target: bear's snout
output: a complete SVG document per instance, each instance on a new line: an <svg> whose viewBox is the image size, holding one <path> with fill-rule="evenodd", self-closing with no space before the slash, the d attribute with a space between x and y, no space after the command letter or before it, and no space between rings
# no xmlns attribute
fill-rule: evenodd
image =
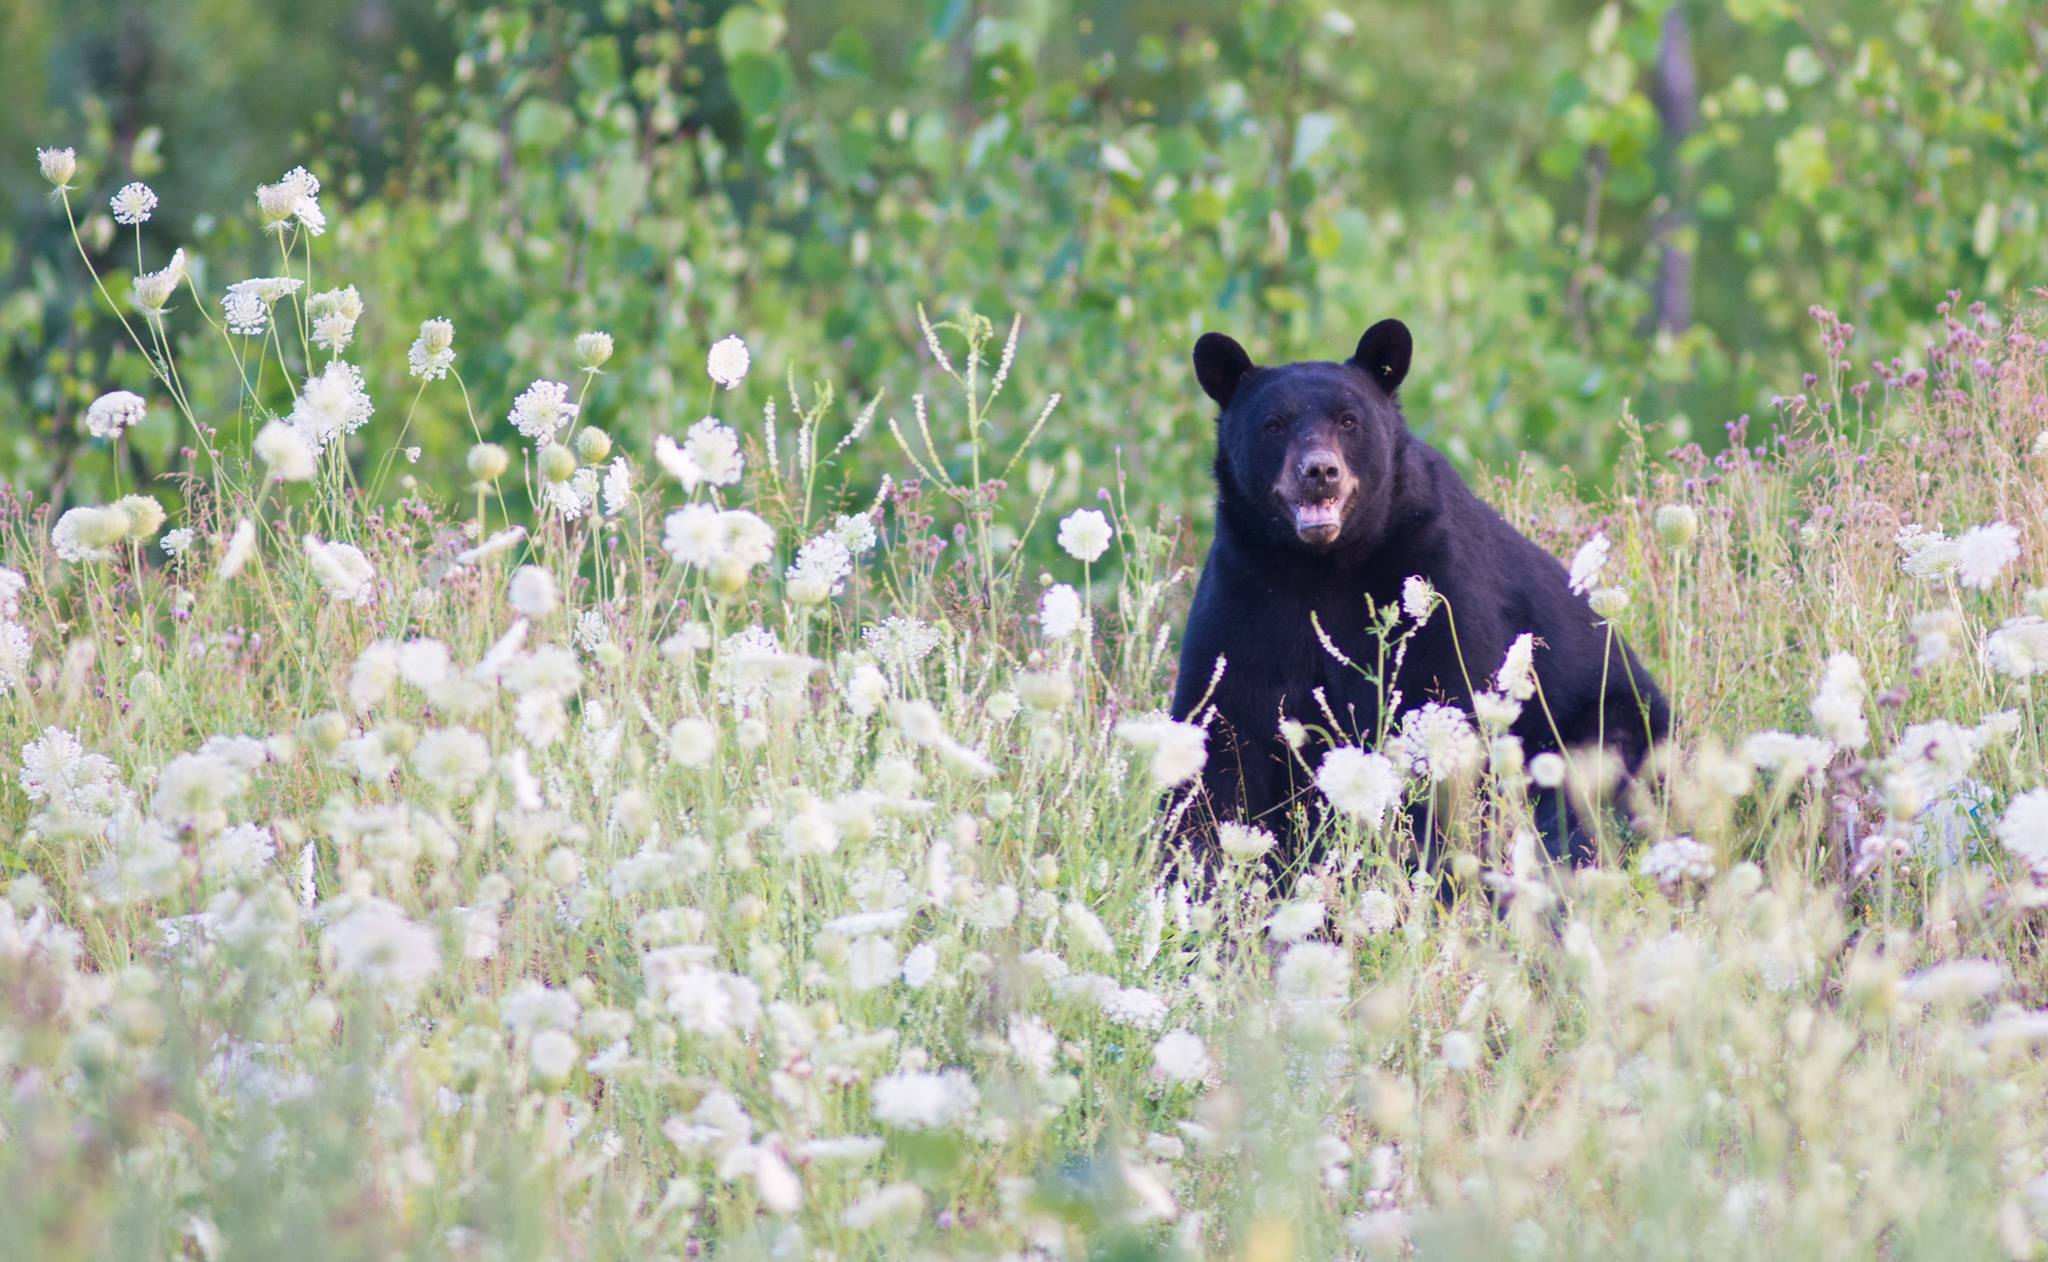
<svg viewBox="0 0 2048 1262"><path fill-rule="evenodd" d="M1303 491L1311 498L1328 498L1334 496L1341 484L1344 468L1341 458L1335 451L1325 448L1317 448L1303 455L1297 463L1297 475Z"/></svg>
<svg viewBox="0 0 2048 1262"><path fill-rule="evenodd" d="M1295 534L1302 542L1322 548L1334 544L1343 532L1344 519L1358 482L1341 450L1324 439L1309 441L1290 453L1282 466L1282 475L1274 488L1279 500L1291 514Z"/></svg>

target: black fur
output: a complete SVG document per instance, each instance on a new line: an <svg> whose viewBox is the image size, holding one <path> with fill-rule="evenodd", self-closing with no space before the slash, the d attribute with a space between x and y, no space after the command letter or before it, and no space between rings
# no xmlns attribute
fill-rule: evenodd
<svg viewBox="0 0 2048 1262"><path fill-rule="evenodd" d="M1198 381L1219 407L1216 460L1217 523L1184 638L1173 713L1180 719L1211 710L1208 762L1196 800L1183 818L1182 835L1205 836L1214 820L1254 821L1281 836L1283 860L1301 853L1291 818L1297 805L1320 819L1322 798L1277 734L1281 716L1326 727L1312 693L1319 686L1351 734L1377 731L1379 692L1374 684L1332 658L1315 638L1311 612L1346 657L1369 666L1378 659L1367 608L1396 605L1408 576L1424 576L1449 601L1464 662L1453 649L1452 622L1440 607L1411 642L1395 684L1407 709L1435 699L1471 712L1471 689L1487 687L1512 640L1526 630L1536 638L1535 669L1548 710L1532 698L1513 728L1529 755L1602 742L1631 774L1669 727L1668 705L1645 669L1618 636L1602 671L1609 635L1583 597L1570 592L1565 568L1475 495L1442 455L1409 432L1395 396L1411 361L1412 337L1398 320L1382 320L1362 336L1352 360L1257 367L1229 336L1206 333L1193 350ZM1554 791L1534 803L1552 854L1584 863L1593 857L1585 829ZM1313 769L1324 751L1312 742L1300 755ZM1228 666L1204 704L1219 654ZM1298 517L1299 503L1324 506Z"/></svg>

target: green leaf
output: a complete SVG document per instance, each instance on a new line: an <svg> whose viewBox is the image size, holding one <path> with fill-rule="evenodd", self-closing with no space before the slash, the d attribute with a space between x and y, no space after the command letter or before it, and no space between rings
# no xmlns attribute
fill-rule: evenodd
<svg viewBox="0 0 2048 1262"><path fill-rule="evenodd" d="M780 108L787 98L791 83L791 78L781 57L746 51L731 59L728 68L729 81L735 98L756 124L765 121Z"/></svg>
<svg viewBox="0 0 2048 1262"><path fill-rule="evenodd" d="M779 14L769 14L751 6L742 5L727 11L718 23L716 38L721 55L729 65L745 54L766 56L774 52L781 43L786 30L786 20Z"/></svg>

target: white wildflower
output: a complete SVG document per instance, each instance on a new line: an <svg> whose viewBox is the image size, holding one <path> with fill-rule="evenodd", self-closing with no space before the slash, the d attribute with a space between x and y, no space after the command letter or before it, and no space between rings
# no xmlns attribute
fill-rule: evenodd
<svg viewBox="0 0 2048 1262"><path fill-rule="evenodd" d="M422 322L417 336L408 349L407 361L409 375L422 380L438 380L446 377L456 357L453 347L454 327L451 321L444 318L430 318Z"/></svg>
<svg viewBox="0 0 2048 1262"><path fill-rule="evenodd" d="M1093 563L1105 553L1113 536L1113 530L1105 516L1098 510L1084 509L1075 511L1062 520L1058 529L1057 541L1060 547L1071 556L1084 563Z"/></svg>
<svg viewBox="0 0 2048 1262"><path fill-rule="evenodd" d="M737 387L749 371L751 360L749 351L743 340L735 335L730 335L713 344L707 355L706 366L707 375L719 386L729 389Z"/></svg>
<svg viewBox="0 0 2048 1262"><path fill-rule="evenodd" d="M1068 584L1055 584L1044 591L1040 601L1040 623L1042 632L1050 640L1063 640L1074 634L1082 624L1083 610L1080 595Z"/></svg>
<svg viewBox="0 0 2048 1262"><path fill-rule="evenodd" d="M117 390L102 394L89 405L85 415L85 428L94 438L117 439L127 429L141 423L147 415L147 403L140 395L124 390Z"/></svg>
<svg viewBox="0 0 2048 1262"><path fill-rule="evenodd" d="M1605 533L1597 533L1577 550L1570 565L1568 579L1570 589L1574 594L1585 595L1596 585L1608 560L1611 546Z"/></svg>
<svg viewBox="0 0 2048 1262"><path fill-rule="evenodd" d="M1316 774L1317 787L1337 809L1374 827L1379 825L1389 809L1400 802L1403 790L1401 776L1390 759L1378 752L1369 752L1353 747L1340 747L1327 752Z"/></svg>
<svg viewBox="0 0 2048 1262"><path fill-rule="evenodd" d="M149 220L158 204L158 198L155 192L142 182L131 182L118 190L108 202L115 221L125 226L137 226Z"/></svg>

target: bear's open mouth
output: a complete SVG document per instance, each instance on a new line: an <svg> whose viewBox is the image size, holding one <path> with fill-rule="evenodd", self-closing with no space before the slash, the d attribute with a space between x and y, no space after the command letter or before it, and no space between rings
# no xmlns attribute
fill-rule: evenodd
<svg viewBox="0 0 2048 1262"><path fill-rule="evenodd" d="M1304 540L1326 542L1337 534L1341 526L1342 502L1338 497L1323 500L1296 502L1292 505L1297 533Z"/></svg>

